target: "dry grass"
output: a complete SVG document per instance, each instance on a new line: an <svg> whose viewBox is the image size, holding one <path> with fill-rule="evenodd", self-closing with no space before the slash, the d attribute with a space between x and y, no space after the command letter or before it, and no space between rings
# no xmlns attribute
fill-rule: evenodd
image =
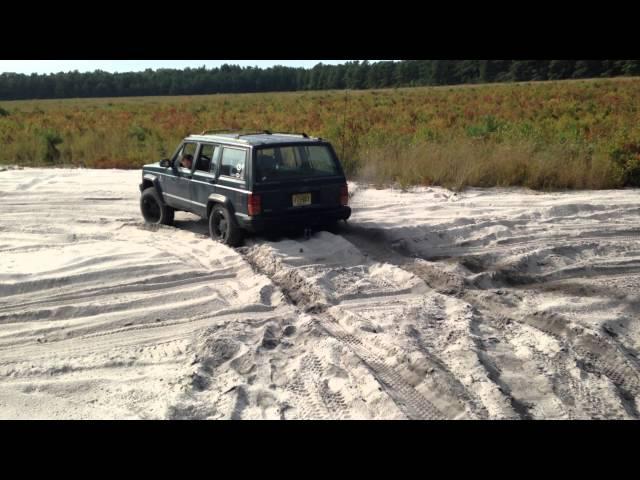
<svg viewBox="0 0 640 480"><path fill-rule="evenodd" d="M2 102L0 121L0 163L28 165L72 165L101 168L136 168L170 155L182 137L205 129L228 128L269 129L275 131L305 131L331 140L349 175L378 183L435 184L451 187L519 185L537 189L608 188L640 184L640 78L624 79L547 82L520 84L498 84L464 87L441 87L345 92L338 91L255 94Z"/></svg>
<svg viewBox="0 0 640 480"><path fill-rule="evenodd" d="M540 150L532 142L488 144L463 139L457 142L443 144L423 142L405 146L390 146L373 148L363 151L357 170L361 179L377 184L397 183L405 187L411 185L441 185L458 191L467 186L489 187L496 186L523 186L540 190L559 189L614 188L620 186L620 178L612 163L607 157L600 155L593 156L563 145L556 145Z"/></svg>

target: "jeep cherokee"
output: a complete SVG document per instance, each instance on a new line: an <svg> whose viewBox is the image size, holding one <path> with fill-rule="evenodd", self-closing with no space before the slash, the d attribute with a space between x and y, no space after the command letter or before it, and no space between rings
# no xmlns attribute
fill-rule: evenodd
<svg viewBox="0 0 640 480"><path fill-rule="evenodd" d="M328 141L305 135L265 132L259 133L204 133L189 136L182 141L172 157L143 167L140 204L143 217L149 223L172 224L175 210L190 212L208 219L210 236L214 239L230 246L240 245L245 231L260 232L276 228L329 226L350 217L347 182L336 153Z"/></svg>

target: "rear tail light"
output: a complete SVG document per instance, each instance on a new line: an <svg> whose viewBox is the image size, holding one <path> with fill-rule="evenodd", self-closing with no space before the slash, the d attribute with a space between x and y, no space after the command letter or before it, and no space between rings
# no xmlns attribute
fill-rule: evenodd
<svg viewBox="0 0 640 480"><path fill-rule="evenodd" d="M260 195L253 194L249 194L248 199L248 213L251 217L257 215L261 213L261 199Z"/></svg>
<svg viewBox="0 0 640 480"><path fill-rule="evenodd" d="M340 198L340 202L342 206L347 206L349 201L348 188L346 184L341 187Z"/></svg>

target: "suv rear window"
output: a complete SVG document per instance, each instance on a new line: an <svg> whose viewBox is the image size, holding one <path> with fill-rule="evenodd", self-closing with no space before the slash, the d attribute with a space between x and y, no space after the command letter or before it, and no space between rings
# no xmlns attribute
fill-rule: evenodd
<svg viewBox="0 0 640 480"><path fill-rule="evenodd" d="M256 149L256 177L259 182L290 178L324 176L338 175L339 171L333 156L328 147L323 145L296 145Z"/></svg>

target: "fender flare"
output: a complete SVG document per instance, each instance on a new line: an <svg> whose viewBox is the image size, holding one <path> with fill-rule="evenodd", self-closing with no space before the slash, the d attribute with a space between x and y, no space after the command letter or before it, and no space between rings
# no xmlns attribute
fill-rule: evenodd
<svg viewBox="0 0 640 480"><path fill-rule="evenodd" d="M220 204L224 206L232 216L235 212L232 204L226 196L219 194L214 193L214 194L209 195L207 202L207 207L206 211L207 217L205 218L209 218L211 211L216 204Z"/></svg>
<svg viewBox="0 0 640 480"><path fill-rule="evenodd" d="M143 181L140 187L141 192L149 186L154 186L162 199L162 193L158 176L150 173L143 173Z"/></svg>

